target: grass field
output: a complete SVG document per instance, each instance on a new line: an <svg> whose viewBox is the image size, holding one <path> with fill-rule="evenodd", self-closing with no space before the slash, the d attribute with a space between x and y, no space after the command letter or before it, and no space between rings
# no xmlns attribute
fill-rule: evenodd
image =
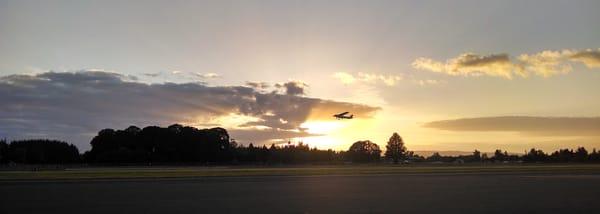
<svg viewBox="0 0 600 214"><path fill-rule="evenodd" d="M351 166L316 166L294 167L136 167L124 167L102 168L93 167L87 168L78 168L50 171L0 171L0 180L22 180L87 179L128 179L151 178L178 178L211 177L219 176L223 177L244 176L296 176L319 175L354 175L377 174L389 174L458 173L462 174L475 173L488 173L492 174L499 173L538 173L543 174L596 173L600 173L600 165L584 164L559 164L555 165L541 164L539 165L483 165L449 166L414 165L373 165Z"/></svg>

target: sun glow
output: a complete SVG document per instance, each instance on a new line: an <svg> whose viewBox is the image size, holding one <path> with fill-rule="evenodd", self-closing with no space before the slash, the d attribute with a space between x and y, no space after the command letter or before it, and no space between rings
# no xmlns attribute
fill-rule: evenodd
<svg viewBox="0 0 600 214"><path fill-rule="evenodd" d="M213 121L210 121L218 124L222 124L222 126L229 127L237 127L241 125L245 124L249 122L257 122L261 120L260 118L235 113L231 113L227 115L217 118Z"/></svg>
<svg viewBox="0 0 600 214"><path fill-rule="evenodd" d="M366 136L365 133L373 133L373 128L376 121L372 118L370 119L335 120L333 121L307 121L300 126L301 128L305 128L308 133L317 135L319 136L315 136L293 139L296 141L305 143L312 147L323 149L346 150L348 146L352 144L354 141L362 139L368 139L369 136Z"/></svg>
<svg viewBox="0 0 600 214"><path fill-rule="evenodd" d="M300 127L304 129L309 133L314 134L328 134L332 132L340 129L347 125L343 123L338 121L309 121L301 124Z"/></svg>

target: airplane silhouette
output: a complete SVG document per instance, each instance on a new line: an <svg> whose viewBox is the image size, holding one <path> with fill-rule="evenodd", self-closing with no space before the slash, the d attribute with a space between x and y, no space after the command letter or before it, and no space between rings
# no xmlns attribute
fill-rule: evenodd
<svg viewBox="0 0 600 214"><path fill-rule="evenodd" d="M343 112L341 113L332 115L337 119L353 119L353 114L352 114L348 116L346 115L350 112Z"/></svg>

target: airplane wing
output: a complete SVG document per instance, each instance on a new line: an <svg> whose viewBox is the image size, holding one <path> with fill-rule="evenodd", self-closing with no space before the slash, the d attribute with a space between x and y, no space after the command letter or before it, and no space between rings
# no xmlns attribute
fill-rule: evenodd
<svg viewBox="0 0 600 214"><path fill-rule="evenodd" d="M338 114L338 116L343 116L349 113L350 112L345 112Z"/></svg>

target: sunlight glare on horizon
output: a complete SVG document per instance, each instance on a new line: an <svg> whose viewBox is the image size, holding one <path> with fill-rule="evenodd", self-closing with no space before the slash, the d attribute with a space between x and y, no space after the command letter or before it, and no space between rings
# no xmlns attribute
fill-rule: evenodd
<svg viewBox="0 0 600 214"><path fill-rule="evenodd" d="M302 128L306 128L308 133L318 135L314 136L299 138L294 139L310 145L308 146L324 149L345 150L354 142L360 140L366 140L370 139L373 140L373 135L377 133L375 129L377 122L377 118L369 118L365 119L336 120L330 121L307 121L301 125Z"/></svg>

